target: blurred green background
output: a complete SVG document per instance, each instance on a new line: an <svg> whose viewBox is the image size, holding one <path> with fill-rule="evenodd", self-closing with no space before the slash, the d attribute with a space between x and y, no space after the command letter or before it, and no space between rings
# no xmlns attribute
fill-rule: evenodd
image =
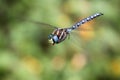
<svg viewBox="0 0 120 80"><path fill-rule="evenodd" d="M120 0L0 0L0 80L120 80L120 22L120 15L119 17L120 9ZM104 15L94 20L83 25L81 28L89 30L83 30L79 29L72 32L70 38L59 44L53 45L55 46L49 44L47 38L51 32L52 28L42 25L37 25L31 22L22 20L25 19L42 22L63 28L72 26L74 24L78 21L95 13L100 12L104 14Z"/></svg>

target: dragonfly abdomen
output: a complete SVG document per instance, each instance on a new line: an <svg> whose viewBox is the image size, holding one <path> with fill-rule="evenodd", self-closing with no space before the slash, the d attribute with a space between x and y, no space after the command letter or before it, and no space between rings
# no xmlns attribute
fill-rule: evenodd
<svg viewBox="0 0 120 80"><path fill-rule="evenodd" d="M97 13L95 14L94 14L88 17L81 20L74 25L70 28L69 29L73 30L79 27L83 24L94 19L95 18L100 16L104 14L100 13Z"/></svg>

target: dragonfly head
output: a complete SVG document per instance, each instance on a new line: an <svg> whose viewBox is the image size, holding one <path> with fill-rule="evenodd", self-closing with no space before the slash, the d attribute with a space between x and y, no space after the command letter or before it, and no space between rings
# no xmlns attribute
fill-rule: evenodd
<svg viewBox="0 0 120 80"><path fill-rule="evenodd" d="M57 35L51 34L48 36L49 43L53 44L58 43L58 39L59 40Z"/></svg>

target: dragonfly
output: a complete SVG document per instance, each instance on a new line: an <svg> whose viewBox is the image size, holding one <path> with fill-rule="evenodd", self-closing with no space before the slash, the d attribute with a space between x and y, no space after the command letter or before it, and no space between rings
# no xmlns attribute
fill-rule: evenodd
<svg viewBox="0 0 120 80"><path fill-rule="evenodd" d="M83 24L85 24L85 23L90 21L104 14L102 13L96 13L83 19L73 25L73 26L66 28L55 27L51 25L39 22L34 21L30 21L36 23L42 25L40 24L45 25L55 28L54 29L52 33L48 35L48 39L49 43L53 45L58 44L62 42L69 36L71 32L79 27Z"/></svg>

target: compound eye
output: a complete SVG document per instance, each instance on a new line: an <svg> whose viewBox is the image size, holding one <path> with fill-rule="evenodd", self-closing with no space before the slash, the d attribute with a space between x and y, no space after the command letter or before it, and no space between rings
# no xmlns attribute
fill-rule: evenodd
<svg viewBox="0 0 120 80"><path fill-rule="evenodd" d="M48 36L49 42L49 43L54 44L54 43L58 43L59 41L58 36L56 35L51 34Z"/></svg>
<svg viewBox="0 0 120 80"><path fill-rule="evenodd" d="M54 44L53 37L55 35L51 34L48 36L48 40L50 44Z"/></svg>
<svg viewBox="0 0 120 80"><path fill-rule="evenodd" d="M54 34L50 34L48 37L48 39L52 39L53 35Z"/></svg>
<svg viewBox="0 0 120 80"><path fill-rule="evenodd" d="M58 43L58 39L59 40L57 35L53 36L53 41L56 43Z"/></svg>

